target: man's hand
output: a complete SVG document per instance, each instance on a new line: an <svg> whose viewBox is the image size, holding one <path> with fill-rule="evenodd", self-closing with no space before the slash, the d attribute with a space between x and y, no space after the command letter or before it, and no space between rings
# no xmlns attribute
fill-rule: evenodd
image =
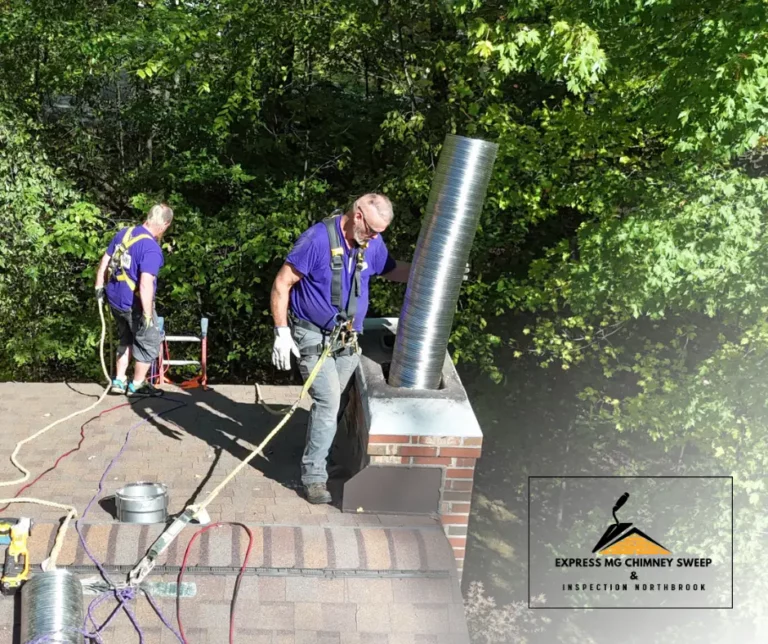
<svg viewBox="0 0 768 644"><path fill-rule="evenodd" d="M283 326L275 327L275 342L274 340L272 359L273 365L279 369L287 371L291 369L291 362L290 357L292 353L297 359L301 356L299 350L291 334L289 327Z"/></svg>
<svg viewBox="0 0 768 644"><path fill-rule="evenodd" d="M143 315L143 328L147 329L153 326L153 318L151 314L147 315L145 312Z"/></svg>
<svg viewBox="0 0 768 644"><path fill-rule="evenodd" d="M104 300L104 292L105 290L103 286L101 287L96 287L95 290L95 295L98 303L103 304Z"/></svg>
<svg viewBox="0 0 768 644"><path fill-rule="evenodd" d="M465 268L463 276L463 281L467 282L469 278L470 266L468 262L467 261Z"/></svg>

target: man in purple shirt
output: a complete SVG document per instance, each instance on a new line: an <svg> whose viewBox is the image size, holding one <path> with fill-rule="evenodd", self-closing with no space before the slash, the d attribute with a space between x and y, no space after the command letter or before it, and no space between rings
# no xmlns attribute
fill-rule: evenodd
<svg viewBox="0 0 768 644"><path fill-rule="evenodd" d="M163 392L145 379L152 362L159 357L160 337L154 305L158 274L164 263L164 256L159 242L173 220L173 210L165 204L158 204L151 208L144 223L140 226L124 228L114 236L98 267L95 284L96 294L99 304L103 303L105 294L117 326L118 340L116 375L110 392L132 396L160 396ZM133 381L128 384L126 374L132 355L135 361Z"/></svg>
<svg viewBox="0 0 768 644"><path fill-rule="evenodd" d="M385 195L367 194L357 199L347 213L335 212L333 217L312 226L301 235L288 255L274 282L271 295L271 310L275 327L273 365L284 370L291 369L291 355L297 357L301 374L305 382L316 363L340 312L350 319L353 331L361 333L369 302L369 279L378 274L393 281L407 282L411 264L393 260L381 235L391 223L393 216L392 204ZM313 503L330 503L332 499L327 489L327 459L336 431L341 398L359 361L359 348L334 346L331 355L321 367L309 391L313 401L308 424L306 444L302 460L302 480L308 500Z"/></svg>

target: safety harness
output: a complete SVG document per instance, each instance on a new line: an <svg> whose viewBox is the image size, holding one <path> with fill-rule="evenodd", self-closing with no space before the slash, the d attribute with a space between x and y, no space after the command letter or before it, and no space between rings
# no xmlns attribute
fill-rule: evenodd
<svg viewBox="0 0 768 644"><path fill-rule="evenodd" d="M335 319L336 326L342 326L337 346L331 348L331 352L334 356L351 355L357 352L357 334L352 328L352 322L357 310L357 301L361 293L361 274L365 264L365 251L367 244L357 249L351 289L346 307L342 307L342 284L344 257L343 241L339 236L336 224L337 219L344 213L338 210L322 220L328 235L330 246L331 290L331 304L338 312ZM323 342L313 347L306 348L301 351L306 355L320 355L323 351L326 339L331 335L331 331L325 330L310 322L298 318L290 311L290 319L293 325L302 328L319 333L323 336Z"/></svg>
<svg viewBox="0 0 768 644"><path fill-rule="evenodd" d="M125 282L133 293L136 289L136 283L128 277L127 270L131 264L131 256L126 252L136 243L144 239L152 239L152 236L146 233L139 234L135 237L132 236L136 227L129 227L121 241L116 247L115 251L110 260L109 267L109 277L110 281L114 277L119 281Z"/></svg>

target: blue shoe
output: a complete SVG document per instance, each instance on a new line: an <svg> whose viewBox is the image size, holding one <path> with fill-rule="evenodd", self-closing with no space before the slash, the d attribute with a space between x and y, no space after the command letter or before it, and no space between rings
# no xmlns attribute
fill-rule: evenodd
<svg viewBox="0 0 768 644"><path fill-rule="evenodd" d="M113 379L111 386L110 392L111 394L122 395L126 394L126 383L119 379Z"/></svg>
<svg viewBox="0 0 768 644"><path fill-rule="evenodd" d="M164 392L162 390L155 387L147 381L145 381L136 388L133 382L129 382L127 389L127 396L152 397L162 396Z"/></svg>

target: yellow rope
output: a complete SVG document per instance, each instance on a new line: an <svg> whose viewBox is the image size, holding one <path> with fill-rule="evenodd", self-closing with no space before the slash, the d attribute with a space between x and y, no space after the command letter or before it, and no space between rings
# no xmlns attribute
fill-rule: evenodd
<svg viewBox="0 0 768 644"><path fill-rule="evenodd" d="M56 563L59 555L62 548L65 535L70 523L77 515L77 511L75 507L44 500L40 499L23 497L24 498L0 499L0 504L29 503L49 507L60 508L66 510L67 514L62 524L58 530L55 541L48 558L41 564L44 571L52 570L56 568Z"/></svg>
<svg viewBox="0 0 768 644"><path fill-rule="evenodd" d="M258 446L210 493L202 503L187 506L184 511L156 540L151 548L137 563L129 574L129 583L137 587L154 567L156 559L168 548L185 526L190 519L197 519L200 523L208 522L200 517L205 517L205 509L231 480L258 455L263 455L262 451L269 442L284 426L294 413L309 390L322 365L329 355L341 330L338 326L332 333L318 361L310 373L304 385L298 398L288 411L284 417Z"/></svg>
<svg viewBox="0 0 768 644"><path fill-rule="evenodd" d="M285 425L299 406L303 398L309 390L321 367L328 356L340 329L337 327L332 334L318 361L305 382L298 399L294 403L283 418L267 436L258 447L229 474L222 481L206 498L202 503L191 505L186 509L192 509L196 515L205 509L231 480L260 453L269 442Z"/></svg>
<svg viewBox="0 0 768 644"><path fill-rule="evenodd" d="M111 387L111 379L105 363L104 354L104 343L106 331L106 324L103 312L103 304L99 303L99 310L101 321L100 356L102 368L108 384L104 391L97 401L88 407L73 413L50 424L26 439L18 442L10 458L12 462L24 475L16 480L0 482L0 487L6 487L23 483L29 479L30 473L16 458L21 447L37 438L56 426L68 420L93 409L103 401ZM67 515L58 530L54 545L48 558L44 564L47 569L55 569L58 556L61 550L66 532L72 519L77 516L77 510L72 506L34 498L23 497L11 499L0 499L0 504L29 503L67 510Z"/></svg>
<svg viewBox="0 0 768 644"><path fill-rule="evenodd" d="M52 423L25 439L17 443L15 448L10 458L12 462L24 475L20 478L13 480L0 482L0 487L12 486L26 482L30 478L30 473L20 462L15 459L22 446L36 439L54 427L68 420L93 409L101 403L107 395L111 387L111 380L105 364L104 355L104 342L106 327L102 306L100 304L99 309L101 318L102 328L100 344L101 363L103 371L108 382L107 386L98 400L88 407L75 412Z"/></svg>

